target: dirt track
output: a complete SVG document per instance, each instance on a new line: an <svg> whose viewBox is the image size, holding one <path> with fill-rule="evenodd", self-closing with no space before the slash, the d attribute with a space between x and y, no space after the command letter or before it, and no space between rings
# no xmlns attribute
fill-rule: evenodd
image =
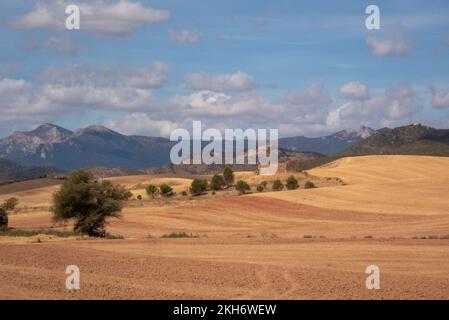
<svg viewBox="0 0 449 320"><path fill-rule="evenodd" d="M388 197L379 197L378 206L382 206L382 212L358 211L366 199L345 198L353 202L352 210L328 207L339 202L331 197L328 202L318 193L313 206L304 204L301 197L308 198L310 192L330 192L326 189L377 187L379 192L383 186L380 171L374 174L375 163L371 163L361 175L362 168L353 165L352 171L337 167L317 170L341 170L349 185L324 188L245 196L231 196L203 197L161 205L150 202L125 208L122 219L111 222L108 231L125 236L126 240L82 240L41 237L42 243L36 243L37 238L0 238L0 298L55 298L174 299L178 298L293 299L393 299L449 299L449 239L429 239L429 236L445 238L449 235L449 214L440 212L438 208L444 208L445 198L435 208L425 192L417 200L423 213L412 210L393 211ZM438 175L432 169L442 171L441 159L437 158L435 163L423 171L421 159L409 167L405 172L410 184L398 175L390 180L390 192L404 196L413 188L413 183L427 181L427 176ZM17 228L45 228L52 225L49 212L39 211L10 216L11 226ZM65 290L65 267L70 264L79 265L81 272L81 290L76 293ZM381 272L381 290L367 290L365 286L365 267L372 264L379 265ZM159 236L173 231L193 233L199 238L164 239ZM42 203L48 202L49 189L26 191ZM433 186L442 194L446 173L440 173ZM141 179L121 178L123 183L140 183ZM366 180L352 180L348 172ZM411 176L411 172L417 172L423 180ZM376 178L367 182L369 176Z"/></svg>

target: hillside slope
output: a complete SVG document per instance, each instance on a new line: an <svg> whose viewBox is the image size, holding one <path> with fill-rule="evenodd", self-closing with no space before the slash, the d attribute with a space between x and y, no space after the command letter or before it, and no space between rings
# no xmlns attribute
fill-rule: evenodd
<svg viewBox="0 0 449 320"><path fill-rule="evenodd" d="M448 184L449 178L449 157L409 156L377 155L379 156L367 156L343 158L323 166L308 171L309 174L322 177L340 177L347 185L306 190L302 189L290 191L265 193L259 196L274 198L326 208L382 213L419 214L431 215L436 214L448 214L449 210Z"/></svg>

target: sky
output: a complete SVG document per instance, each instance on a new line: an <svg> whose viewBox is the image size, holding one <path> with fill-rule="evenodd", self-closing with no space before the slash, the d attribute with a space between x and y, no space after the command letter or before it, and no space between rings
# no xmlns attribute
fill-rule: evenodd
<svg viewBox="0 0 449 320"><path fill-rule="evenodd" d="M374 128L393 127L416 122L440 128L449 128L449 2L445 0L424 1L412 0L383 1L261 0L177 0L134 1L116 0L73 1L69 0L1 0L0 8L0 136L5 136L17 130L30 130L43 123L53 123L72 130L94 124L104 125L125 134L136 134L168 137L173 130L180 127L192 129L192 121L202 121L204 128L255 128L277 128L282 137L298 135L317 136L364 125ZM70 3L80 7L80 30L67 30L65 9ZM367 5L378 5L380 12L380 29L366 29Z"/></svg>

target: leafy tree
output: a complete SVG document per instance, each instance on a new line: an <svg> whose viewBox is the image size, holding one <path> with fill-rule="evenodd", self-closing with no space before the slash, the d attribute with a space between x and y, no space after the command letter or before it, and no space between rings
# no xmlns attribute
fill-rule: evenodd
<svg viewBox="0 0 449 320"><path fill-rule="evenodd" d="M167 184L162 184L159 186L159 190L162 196L167 197L169 197L173 195L173 188Z"/></svg>
<svg viewBox="0 0 449 320"><path fill-rule="evenodd" d="M293 190L299 188L298 180L293 176L289 176L286 181L286 186L288 190Z"/></svg>
<svg viewBox="0 0 449 320"><path fill-rule="evenodd" d="M125 201L129 200L130 193L123 187L119 185L114 185L109 181L105 180L101 181L94 180L93 176L90 172L83 170L79 170L70 174L67 180L65 180L59 191L54 194L53 199L53 212L55 221L67 220L73 218L75 222L74 230L78 232L92 236L105 236L105 229L106 219L110 217L119 217Z"/></svg>
<svg viewBox="0 0 449 320"><path fill-rule="evenodd" d="M2 206L5 210L9 211L10 210L14 210L18 204L19 202L19 200L17 198L13 197L4 201L4 204Z"/></svg>
<svg viewBox="0 0 449 320"><path fill-rule="evenodd" d="M0 229L7 229L8 225L8 215L7 211L4 208L0 207Z"/></svg>
<svg viewBox="0 0 449 320"><path fill-rule="evenodd" d="M193 195L199 195L203 194L206 190L208 186L208 184L207 180L199 179L194 179L191 184L190 191Z"/></svg>
<svg viewBox="0 0 449 320"><path fill-rule="evenodd" d="M239 191L239 194L244 194L251 189L249 185L246 181L240 180L236 183L235 189L236 188L237 191Z"/></svg>
<svg viewBox="0 0 449 320"><path fill-rule="evenodd" d="M158 189L155 185L151 184L146 187L146 193L153 198L154 198L158 191Z"/></svg>
<svg viewBox="0 0 449 320"><path fill-rule="evenodd" d="M212 177L211 181L210 186L212 190L220 190L224 187L226 183L222 175L216 174Z"/></svg>
<svg viewBox="0 0 449 320"><path fill-rule="evenodd" d="M225 167L223 171L223 177L225 181L227 187L231 186L234 182L234 174L233 170L229 167Z"/></svg>
<svg viewBox="0 0 449 320"><path fill-rule="evenodd" d="M272 190L275 191L280 191L284 189L284 186L280 180L278 179L273 182Z"/></svg>
<svg viewBox="0 0 449 320"><path fill-rule="evenodd" d="M307 189L317 188L316 187L314 183L310 181L306 181L305 184L304 188Z"/></svg>

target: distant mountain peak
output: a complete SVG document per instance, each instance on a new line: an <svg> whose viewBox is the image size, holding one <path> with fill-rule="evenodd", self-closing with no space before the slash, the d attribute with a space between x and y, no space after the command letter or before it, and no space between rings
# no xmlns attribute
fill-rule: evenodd
<svg viewBox="0 0 449 320"><path fill-rule="evenodd" d="M363 125L362 125L357 129L353 129L351 128L342 130L334 134L333 136L339 139L345 140L360 139L365 139L372 135L375 131L373 129Z"/></svg>

